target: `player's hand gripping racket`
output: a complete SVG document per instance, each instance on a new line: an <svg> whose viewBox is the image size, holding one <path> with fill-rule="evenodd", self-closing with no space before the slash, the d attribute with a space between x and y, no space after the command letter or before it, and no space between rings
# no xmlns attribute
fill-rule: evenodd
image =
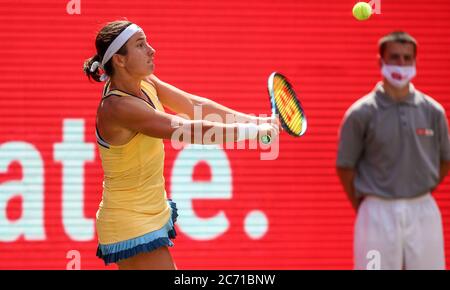
<svg viewBox="0 0 450 290"><path fill-rule="evenodd" d="M274 72L268 77L268 92L270 100L273 119L278 113L278 115L282 128L289 134L296 137L302 136L306 132L307 126L307 120L300 102L298 99L293 87L284 75ZM261 137L261 142L265 144L270 144L272 140L271 135L265 135Z"/></svg>

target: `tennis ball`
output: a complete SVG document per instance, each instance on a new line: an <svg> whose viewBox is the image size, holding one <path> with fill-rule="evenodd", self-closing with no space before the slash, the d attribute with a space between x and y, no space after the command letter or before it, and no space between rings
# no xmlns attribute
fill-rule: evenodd
<svg viewBox="0 0 450 290"><path fill-rule="evenodd" d="M359 2L355 4L352 11L353 15L357 20L361 21L369 19L372 13L372 9L370 5L368 3L364 2Z"/></svg>

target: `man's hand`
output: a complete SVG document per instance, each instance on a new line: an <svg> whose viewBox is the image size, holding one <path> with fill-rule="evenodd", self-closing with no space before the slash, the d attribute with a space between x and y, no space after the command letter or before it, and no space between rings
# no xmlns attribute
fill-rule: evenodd
<svg viewBox="0 0 450 290"><path fill-rule="evenodd" d="M357 212L359 208L362 199L355 196L355 192L353 184L354 176L355 174L354 169L348 168L341 168L337 167L336 170L341 183L353 208Z"/></svg>

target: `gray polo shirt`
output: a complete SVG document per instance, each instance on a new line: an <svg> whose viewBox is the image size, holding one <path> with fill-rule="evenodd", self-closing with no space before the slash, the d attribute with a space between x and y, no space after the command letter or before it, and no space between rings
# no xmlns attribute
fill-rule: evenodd
<svg viewBox="0 0 450 290"><path fill-rule="evenodd" d="M438 184L440 164L441 160L450 161L450 146L447 120L444 108L437 101L417 90L411 83L409 96L402 102L396 102L386 94L380 81L372 92L355 102L346 112L340 130L339 143L336 163L338 167L347 168L354 168L356 172L354 183L357 196L368 195L374 195L387 198L408 198L423 195Z"/></svg>

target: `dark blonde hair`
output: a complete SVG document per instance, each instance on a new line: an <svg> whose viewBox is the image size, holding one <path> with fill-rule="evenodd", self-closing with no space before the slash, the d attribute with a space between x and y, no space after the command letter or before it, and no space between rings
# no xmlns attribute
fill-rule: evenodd
<svg viewBox="0 0 450 290"><path fill-rule="evenodd" d="M89 71L92 65L95 61L101 62L106 51L116 37L130 25L133 23L126 20L121 20L108 23L99 31L96 37L95 43L97 54L84 61L83 70L89 79L92 79L98 82L101 82L100 77L101 73L98 67L94 72ZM104 71L108 76L112 76L114 72L111 60L109 60L104 66ZM117 52L117 54L126 55L127 53L126 45L124 44Z"/></svg>

